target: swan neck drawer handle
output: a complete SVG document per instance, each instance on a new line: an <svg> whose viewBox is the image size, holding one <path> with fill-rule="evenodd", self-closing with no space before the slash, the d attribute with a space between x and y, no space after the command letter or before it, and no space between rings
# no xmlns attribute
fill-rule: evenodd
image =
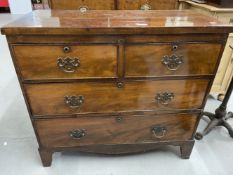
<svg viewBox="0 0 233 175"><path fill-rule="evenodd" d="M71 135L69 136L75 139L79 139L83 138L86 134L86 133L85 129L76 129L78 130L74 130L69 133Z"/></svg>
<svg viewBox="0 0 233 175"><path fill-rule="evenodd" d="M165 92L161 93L157 93L156 98L155 96L155 100L156 100L158 104L167 105L173 100L175 96L174 93L168 92Z"/></svg>
<svg viewBox="0 0 233 175"><path fill-rule="evenodd" d="M184 62L183 60L183 56L178 56L174 54L175 55L167 56L169 55L164 56L162 60L162 64L166 66L168 70L174 71L178 69Z"/></svg>
<svg viewBox="0 0 233 175"><path fill-rule="evenodd" d="M157 127L152 128L152 130L151 130L154 136L155 137L159 139L163 138L166 134L167 133L167 129L164 127L157 126Z"/></svg>
<svg viewBox="0 0 233 175"><path fill-rule="evenodd" d="M80 62L79 58L72 58L68 57L62 58L61 57L57 59L57 67L61 70L67 73L72 73L76 71L79 66L80 68Z"/></svg>
<svg viewBox="0 0 233 175"><path fill-rule="evenodd" d="M89 7L87 6L80 6L79 9L81 13L84 13L88 11L89 9Z"/></svg>
<svg viewBox="0 0 233 175"><path fill-rule="evenodd" d="M144 11L148 10L152 10L152 9L151 5L150 5L146 3L147 4L143 4L140 8L140 10L144 10Z"/></svg>
<svg viewBox="0 0 233 175"><path fill-rule="evenodd" d="M64 103L70 107L71 108L79 108L82 104L83 106L84 100L84 96L80 95L78 96L65 96L64 99Z"/></svg>

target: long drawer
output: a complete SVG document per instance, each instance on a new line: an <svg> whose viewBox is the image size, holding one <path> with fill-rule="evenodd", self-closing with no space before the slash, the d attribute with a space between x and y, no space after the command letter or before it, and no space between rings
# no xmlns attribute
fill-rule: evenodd
<svg viewBox="0 0 233 175"><path fill-rule="evenodd" d="M27 96L30 103L33 115L54 115L65 114L88 113L103 113L114 112L156 110L168 110L191 109L197 109L202 107L202 104L209 82L208 80L164 80L160 81L139 81L125 82L125 86L122 88L117 88L115 83L96 83L92 82L78 83L68 83L34 84L26 84L25 87Z"/></svg>
<svg viewBox="0 0 233 175"><path fill-rule="evenodd" d="M140 44L136 45L127 45L125 49L126 65L126 77L149 76L155 76L178 75L205 75L214 74L218 61L221 48L221 44L206 44L202 43L194 44L195 43L190 44L186 43L187 44L172 45L168 44L156 45L144 45Z"/></svg>
<svg viewBox="0 0 233 175"><path fill-rule="evenodd" d="M163 141L186 140L191 139L196 125L197 119L197 114L166 114L168 115L152 116L138 116L116 117L95 117L91 118L87 117L76 118L58 119L43 119L35 121L35 125L41 144L45 147L70 147L95 144L95 145L102 144L122 144L141 143Z"/></svg>
<svg viewBox="0 0 233 175"><path fill-rule="evenodd" d="M77 79L99 77L105 78L106 77L116 77L117 65L117 47L113 45L78 45L73 46L43 45L17 45L13 46L13 50L15 57L17 66L18 66L23 79L26 80L51 79Z"/></svg>

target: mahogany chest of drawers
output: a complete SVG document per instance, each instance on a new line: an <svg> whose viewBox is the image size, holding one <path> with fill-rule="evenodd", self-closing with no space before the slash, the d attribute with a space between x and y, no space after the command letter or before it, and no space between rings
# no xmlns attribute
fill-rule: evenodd
<svg viewBox="0 0 233 175"><path fill-rule="evenodd" d="M50 166L53 152L71 150L109 154L118 154L140 152L151 150L164 145L180 146L181 158L189 158L194 142L193 137L196 129L219 63L229 32L233 31L232 26L223 25L214 19L188 11L88 11L83 13L76 11L49 10L47 11L35 11L2 28L2 32L7 37L13 60L38 141L41 158L44 166Z"/></svg>

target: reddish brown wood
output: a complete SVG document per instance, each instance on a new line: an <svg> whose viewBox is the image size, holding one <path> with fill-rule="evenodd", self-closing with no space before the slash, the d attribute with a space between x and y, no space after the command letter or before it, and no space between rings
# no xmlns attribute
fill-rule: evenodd
<svg viewBox="0 0 233 175"><path fill-rule="evenodd" d="M96 153L114 155L128 154L137 153L144 153L147 151L159 151L158 148L163 147L164 147L167 145L177 146L181 147L182 145L189 144L194 144L194 140L188 140L184 141L168 141L158 142L146 143L128 144L100 145L86 145L82 146L70 147L54 148L53 150L57 152L66 151L79 151L92 153ZM168 146L164 149L170 150Z"/></svg>
<svg viewBox="0 0 233 175"><path fill-rule="evenodd" d="M41 158L44 166L50 166L53 152L58 151L74 150L110 154L118 154L140 152L154 149L160 146L169 145L180 146L182 158L189 158L194 143L193 138L200 117L197 117L203 108L220 60L228 34L233 31L233 27L223 24L212 18L189 11L95 11L89 11L82 13L77 10L71 11L53 10L51 11L35 11L6 26L1 29L2 33L6 34L17 73L33 124L39 144ZM77 72L68 75L60 72L56 65L59 56L80 57L81 63ZM164 68L160 62L163 55L179 54L184 56L184 62L177 71L171 72ZM84 103L78 108L71 108L63 102L66 95L84 95ZM166 106L156 103L155 98L157 93L174 92L174 97ZM87 129L84 137L80 139L72 139L69 132L78 129ZM74 3L87 3L101 7L101 3L95 5L96 1L78 1ZM65 46L69 46L72 50L66 54L62 50ZM152 128L156 128L157 138L153 138ZM178 49L171 51L171 47L178 44ZM135 0L139 3L145 3L145 1ZM167 132L163 137L164 127ZM123 6L136 5L128 3ZM76 137L84 136L76 133ZM151 4L156 1L146 1ZM114 3L115 9L119 4Z"/></svg>
<svg viewBox="0 0 233 175"><path fill-rule="evenodd" d="M90 35L97 34L95 35L117 34L115 35L124 34L131 34L129 35L138 34L174 34L215 33L225 33L223 34L233 32L233 27L229 24L223 24L214 18L190 11L177 11L175 10L171 11L165 10L143 11L132 10L120 11L108 11L94 10L83 13L76 10L62 11L64 10L44 10L42 11L35 11L1 28L2 33L8 35ZM205 29L202 29L204 25Z"/></svg>
<svg viewBox="0 0 233 175"><path fill-rule="evenodd" d="M129 116L123 117L119 116L113 117L108 117L82 118L82 117L74 119L38 120L36 122L36 127L43 147L53 148L62 147L71 147L97 144L95 145L104 144L124 144L145 143L165 141L186 140L190 140L192 136L192 131L195 126L197 119L197 114L178 114L174 115L170 114L163 114L165 115L153 116ZM74 138L70 135L72 131L84 129L86 135L79 139ZM164 136L161 132L153 133L152 128L159 128L164 126L165 130Z"/></svg>
<svg viewBox="0 0 233 175"><path fill-rule="evenodd" d="M49 44L47 43L54 44L62 43L69 44L107 44L105 43L112 44L118 44L118 41L123 39L126 43L138 43L142 44L157 43L183 43L195 42L202 43L208 43L212 42L217 43L217 42L222 43L224 43L226 38L228 37L228 35L218 34L212 35L214 34L196 34L182 35L162 34L160 35L108 35L102 36L104 35L92 35L84 36L80 35L70 36L55 36L51 35L47 36L47 35L43 36L29 35L21 35L13 36L9 35L7 36L8 40L8 42L14 44L14 43L43 44Z"/></svg>
<svg viewBox="0 0 233 175"><path fill-rule="evenodd" d="M221 44L187 44L186 43L182 44L177 44L173 44L155 45L127 45L125 50L126 64L126 77L154 76L158 76L173 75L173 76L180 75L204 75L213 74L218 61L218 57L220 53ZM169 70L167 66L162 63L164 56L171 56L175 55L181 58L183 61L177 69L178 70ZM200 51L205 47L205 53ZM178 47L175 51L173 47Z"/></svg>
<svg viewBox="0 0 233 175"><path fill-rule="evenodd" d="M118 155L123 154L142 153L144 153L147 151L159 151L158 148L163 147L167 145L178 146L181 148L183 145L183 147L186 145L190 147L189 151L183 152L183 157L181 158L187 159L187 157L189 157L192 150L190 145L194 145L194 141L192 140L188 140L186 141L166 141L160 142L146 143L128 144L100 145L88 145L72 147L67 147L53 148L53 151L59 152L64 151L77 151L93 153L97 153L114 155L114 154ZM46 165L47 161L51 161L50 156L47 160L45 156L40 158L43 162L44 166L49 166L49 164ZM166 147L165 149L170 149Z"/></svg>
<svg viewBox="0 0 233 175"><path fill-rule="evenodd" d="M25 85L27 95L32 109L33 115L51 115L83 113L94 113L117 112L131 111L164 110L195 109L202 107L202 103L209 81L207 80L172 80L168 81L152 81L126 82L124 88L118 88L115 83L71 83L67 84L63 83L51 84L39 84ZM85 97L84 103L78 108L70 108L64 101L64 96L73 96L73 95ZM155 99L157 93L162 93L165 92L169 92L174 93L174 97L168 105L159 104Z"/></svg>
<svg viewBox="0 0 233 175"><path fill-rule="evenodd" d="M190 143L182 144L180 147L181 157L184 159L189 159L194 145L194 142L188 142Z"/></svg>
<svg viewBox="0 0 233 175"><path fill-rule="evenodd" d="M27 80L52 79L80 79L96 77L102 78L107 77L116 77L117 51L117 47L113 45L51 45L17 45L13 47L13 51L15 56L17 66L20 67L22 79ZM57 65L58 58L64 59L68 57L73 59L76 58L80 60L80 66L76 68L75 72L66 72L60 69ZM70 48L70 52L66 53L63 51L65 46Z"/></svg>
<svg viewBox="0 0 233 175"><path fill-rule="evenodd" d="M53 151L50 150L46 148L39 148L39 150L38 148L39 152L43 166L46 167L52 166L51 165L52 161L52 157Z"/></svg>

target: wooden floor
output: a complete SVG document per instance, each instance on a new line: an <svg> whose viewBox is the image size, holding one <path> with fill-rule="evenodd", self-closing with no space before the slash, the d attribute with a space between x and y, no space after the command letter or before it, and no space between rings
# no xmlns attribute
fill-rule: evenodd
<svg viewBox="0 0 233 175"><path fill-rule="evenodd" d="M49 168L43 168L41 164L39 155L37 150L38 146L29 118L16 76L10 56L5 37L0 35L0 104L1 108L0 113L0 174L3 175L88 175L151 175L158 174L163 175L167 174L188 175L233 175L233 139L231 139L225 129L221 127L217 128L201 141L196 141L190 160L184 160L178 157L179 152L178 148L172 147L163 148L153 152L142 154L137 154L125 156L106 156L71 152L62 154L58 153L54 154L53 165ZM7 14L0 14L0 26L18 17ZM206 108L207 111L214 111L220 103L213 99L209 99ZM207 124L203 119L198 128L199 131ZM233 96L229 105L229 110L233 111ZM233 119L231 119L229 124L233 125Z"/></svg>

